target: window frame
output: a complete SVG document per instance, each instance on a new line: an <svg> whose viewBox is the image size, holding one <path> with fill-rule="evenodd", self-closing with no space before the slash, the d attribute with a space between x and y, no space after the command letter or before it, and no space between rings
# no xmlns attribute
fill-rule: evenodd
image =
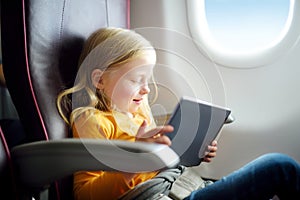
<svg viewBox="0 0 300 200"><path fill-rule="evenodd" d="M300 13L300 1L290 0L290 9L287 20L286 24L283 31L284 34L280 36L278 40L275 41L268 46L254 51L244 52L238 52L228 51L222 48L214 43L210 34L206 18L205 7L205 0L186 0L187 11L188 25L191 36L193 40L196 44L200 51L205 55L211 60L217 64L227 67L240 68L247 68L260 67L273 62L277 59L284 55L288 52L299 42L300 28L300 14L296 15L295 13Z"/></svg>

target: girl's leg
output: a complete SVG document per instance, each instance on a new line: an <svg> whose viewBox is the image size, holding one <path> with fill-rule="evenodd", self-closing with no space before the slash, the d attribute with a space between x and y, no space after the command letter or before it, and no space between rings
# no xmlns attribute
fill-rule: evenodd
<svg viewBox="0 0 300 200"><path fill-rule="evenodd" d="M261 199L266 200L270 199L276 194L281 200L288 199L300 199L300 165L293 159L283 154L277 153L270 153L260 157L249 163L240 169L221 179L203 189L194 192L185 200L201 199L205 200L216 199L221 199L223 200L228 199L233 200L235 199L244 200L248 199L255 200Z"/></svg>

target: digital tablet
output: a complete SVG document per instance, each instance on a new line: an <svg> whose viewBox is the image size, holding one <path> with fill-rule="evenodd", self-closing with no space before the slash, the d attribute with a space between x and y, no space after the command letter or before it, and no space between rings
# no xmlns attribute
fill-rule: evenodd
<svg viewBox="0 0 300 200"><path fill-rule="evenodd" d="M165 135L170 138L172 142L171 148L179 155L180 159L180 164L187 166L195 166L200 164L202 159L205 155L205 150L206 152L208 146L217 136L231 112L229 108L219 106L194 98L185 96L180 99L168 122L168 123L174 127L174 131Z"/></svg>

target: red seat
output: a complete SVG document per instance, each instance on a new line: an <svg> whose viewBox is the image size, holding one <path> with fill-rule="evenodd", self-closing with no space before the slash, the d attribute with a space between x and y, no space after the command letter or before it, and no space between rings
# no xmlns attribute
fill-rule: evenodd
<svg viewBox="0 0 300 200"><path fill-rule="evenodd" d="M128 15L129 5L129 0L88 0L84 1L80 0L21 0L17 1L1 1L1 19L2 59L6 83L26 133L27 140L32 142L43 140L54 140L69 137L68 128L60 117L57 111L55 102L57 94L62 88L72 85L75 76L77 65L77 61L84 41L92 32L101 27L112 26L127 28L129 21ZM53 186L49 193L51 199L69 199L73 188L65 185L71 186L69 177L65 180L57 181ZM5 147L1 151L1 170L8 171L6 164L7 154L4 153ZM6 192L13 193L10 191L5 189ZM1 190L6 187L1 187ZM63 184L66 182L70 184Z"/></svg>

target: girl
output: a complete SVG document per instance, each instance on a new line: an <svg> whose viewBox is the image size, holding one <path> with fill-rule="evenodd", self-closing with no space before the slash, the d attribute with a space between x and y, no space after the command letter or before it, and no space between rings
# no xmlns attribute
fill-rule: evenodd
<svg viewBox="0 0 300 200"><path fill-rule="evenodd" d="M79 60L79 68L74 87L66 90L59 94L57 101L58 110L63 118L72 128L73 137L103 139L118 139L132 141L152 142L170 145L171 141L165 134L172 131L174 127L168 126L156 127L148 103L148 95L150 91L148 84L151 78L156 61L156 54L154 49L146 39L133 31L117 28L104 28L93 33L86 42ZM186 199L268 199L276 194L283 198L293 195L299 195L300 180L300 165L287 156L280 154L268 154L254 161L243 168L223 179L201 190L195 191ZM74 195L76 199L117 199L140 184L155 177L159 172L138 173L112 172L99 171L95 172L83 171L74 174ZM215 140L208 148L209 152L203 160L209 162L216 156L217 144Z"/></svg>

